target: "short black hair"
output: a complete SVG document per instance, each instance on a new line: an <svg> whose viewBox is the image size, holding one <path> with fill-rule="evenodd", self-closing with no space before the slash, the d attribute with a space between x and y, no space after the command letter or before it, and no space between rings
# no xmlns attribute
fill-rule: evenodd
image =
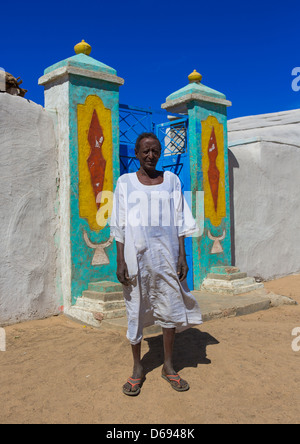
<svg viewBox="0 0 300 444"><path fill-rule="evenodd" d="M155 140L159 143L160 151L161 149L161 145L160 141L156 135L154 133L150 132L142 132L138 137L135 144L135 151L139 151L140 146L140 142L144 139L147 138L151 138Z"/></svg>

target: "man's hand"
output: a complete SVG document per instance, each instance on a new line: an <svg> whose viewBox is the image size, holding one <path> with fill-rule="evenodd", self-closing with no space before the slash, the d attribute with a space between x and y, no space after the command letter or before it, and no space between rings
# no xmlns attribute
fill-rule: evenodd
<svg viewBox="0 0 300 444"><path fill-rule="evenodd" d="M126 286L130 285L129 284L129 276L126 262L124 261L126 260L121 260L123 261L117 262L117 270L116 274L119 281L121 283Z"/></svg>
<svg viewBox="0 0 300 444"><path fill-rule="evenodd" d="M129 276L126 261L125 263L124 250L124 244L120 242L116 241L117 249L117 270L116 274L119 281L121 283L126 286L129 285Z"/></svg>
<svg viewBox="0 0 300 444"><path fill-rule="evenodd" d="M189 270L186 259L186 258L185 254L184 256L179 256L177 267L177 273L178 277L181 282L187 277L188 271Z"/></svg>
<svg viewBox="0 0 300 444"><path fill-rule="evenodd" d="M185 244L184 236L180 236L182 237L179 237L179 255L177 267L177 274L180 281L183 281L187 276L189 268L188 267L186 259Z"/></svg>

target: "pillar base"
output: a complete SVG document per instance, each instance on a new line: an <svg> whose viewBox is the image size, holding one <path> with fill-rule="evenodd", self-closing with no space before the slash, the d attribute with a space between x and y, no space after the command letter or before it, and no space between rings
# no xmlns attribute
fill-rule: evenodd
<svg viewBox="0 0 300 444"><path fill-rule="evenodd" d="M264 287L263 283L257 283L253 277L247 277L247 273L243 273L237 267L225 266L221 266L219 267L212 267L211 271L203 282L201 288L201 290L207 291L213 293L233 295L237 295L247 293Z"/></svg>
<svg viewBox="0 0 300 444"><path fill-rule="evenodd" d="M82 297L77 299L76 304L67 311L66 315L85 324L96 327L100 327L102 321L108 319L122 318L122 317L126 316L126 310L123 296L122 285L118 283L107 281L100 281L102 282L89 283L88 290L83 291Z"/></svg>

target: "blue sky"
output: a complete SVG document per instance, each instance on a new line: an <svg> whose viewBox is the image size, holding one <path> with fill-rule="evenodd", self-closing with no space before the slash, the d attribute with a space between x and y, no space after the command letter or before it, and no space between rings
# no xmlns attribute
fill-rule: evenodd
<svg viewBox="0 0 300 444"><path fill-rule="evenodd" d="M292 69L300 65L300 33L299 29L300 2L287 0L283 2L276 1L255 0L251 2L235 1L214 1L190 0L185 2L176 0L128 1L113 0L109 1L98 0L65 2L56 0L45 2L29 1L23 2L1 2L0 65L13 75L23 79L23 87L28 90L26 98L44 105L43 88L37 83L45 68L74 54L74 45L84 38L92 47L91 56L116 69L119 76L125 79L125 85L120 88L120 103L159 110L166 97L188 83L187 76L196 68L203 76L202 83L223 93L234 104L228 111L228 118L300 108L300 93L292 90Z"/></svg>

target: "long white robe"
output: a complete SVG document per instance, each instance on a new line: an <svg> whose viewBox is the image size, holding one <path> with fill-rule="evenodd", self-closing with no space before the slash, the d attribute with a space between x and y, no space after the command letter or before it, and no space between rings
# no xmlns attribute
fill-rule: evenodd
<svg viewBox="0 0 300 444"><path fill-rule="evenodd" d="M179 253L179 237L190 235L197 230L196 223L182 194L179 177L167 170L164 174L164 180L162 184L147 186L142 184L135 173L125 174L119 178L114 195L114 201L111 222L111 235L118 241L124 244L125 261L127 265L131 282L129 286L123 286L123 292L126 305L128 324L127 337L131 344L137 344L142 340L144 327L156 324L168 328L175 328L179 331L202 323L201 313L195 298L189 290L186 281L180 283L177 273L177 265Z"/></svg>

